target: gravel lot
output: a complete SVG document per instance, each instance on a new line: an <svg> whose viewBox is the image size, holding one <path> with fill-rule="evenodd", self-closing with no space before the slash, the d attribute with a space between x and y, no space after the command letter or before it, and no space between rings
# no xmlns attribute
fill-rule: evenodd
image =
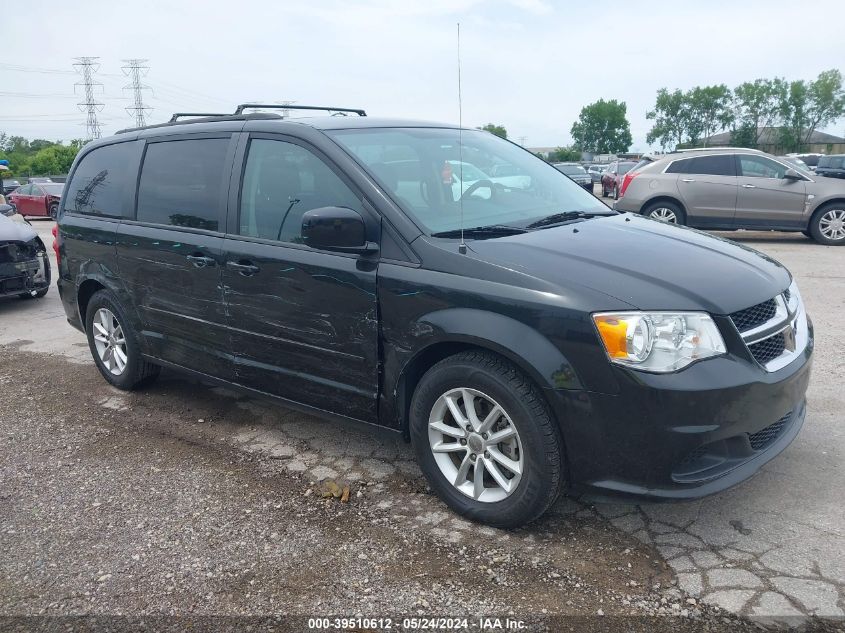
<svg viewBox="0 0 845 633"><path fill-rule="evenodd" d="M729 236L782 260L795 274L816 326L817 348L806 426L793 445L752 480L727 493L693 503L662 505L606 504L563 498L543 522L509 533L461 521L427 491L408 446L399 439L319 420L164 372L160 381L146 391L128 394L107 386L91 363L84 337L67 325L54 287L43 301L0 301L0 507L0 615L124 614L235 615L245 614L422 615L678 615L678 620L731 628L746 626L732 614L798 624L803 616L843 616L845 576L843 437L841 428L843 360L835 355L843 336L843 250L815 245L802 236L740 232ZM349 502L324 497L328 479L350 490ZM650 631L659 625L629 618L625 625ZM35 224L48 244L51 222ZM826 621L822 628L834 630L842 621Z"/></svg>

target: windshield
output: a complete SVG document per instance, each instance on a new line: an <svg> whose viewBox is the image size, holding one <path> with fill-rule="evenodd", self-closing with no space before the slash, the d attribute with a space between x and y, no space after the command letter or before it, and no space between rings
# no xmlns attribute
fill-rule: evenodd
<svg viewBox="0 0 845 633"><path fill-rule="evenodd" d="M63 190L64 185L60 183L43 183L39 185L47 194L60 196Z"/></svg>
<svg viewBox="0 0 845 633"><path fill-rule="evenodd" d="M438 128L372 128L328 131L329 135L354 155L412 218L430 234L461 229L461 199L463 199L464 228L499 225L524 227L547 216L568 211L613 214L605 205L543 160L503 139L481 131L463 130L461 149L458 129ZM459 169L463 162L463 183L459 179Z"/></svg>
<svg viewBox="0 0 845 633"><path fill-rule="evenodd" d="M567 165L555 165L556 168L563 173L569 175L573 175L586 174L584 168L578 165Z"/></svg>

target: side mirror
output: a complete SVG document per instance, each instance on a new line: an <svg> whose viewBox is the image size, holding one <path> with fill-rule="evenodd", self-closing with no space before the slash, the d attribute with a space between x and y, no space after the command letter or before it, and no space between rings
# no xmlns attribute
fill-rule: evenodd
<svg viewBox="0 0 845 633"><path fill-rule="evenodd" d="M340 252L357 253L363 254L378 251L378 244L366 241L366 228L362 216L357 212L351 209L343 207L322 207L315 209L311 209L303 214L301 234L305 244L313 248Z"/></svg>
<svg viewBox="0 0 845 633"><path fill-rule="evenodd" d="M15 208L10 205L6 204L0 204L0 214L1 214L7 217L10 217L16 213Z"/></svg>
<svg viewBox="0 0 845 633"><path fill-rule="evenodd" d="M804 178L795 170L791 168L786 170L784 174L784 179L791 180L801 180Z"/></svg>

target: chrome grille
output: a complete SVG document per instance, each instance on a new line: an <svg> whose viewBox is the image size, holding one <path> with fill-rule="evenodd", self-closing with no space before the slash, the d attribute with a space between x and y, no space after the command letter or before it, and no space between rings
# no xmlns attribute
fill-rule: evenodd
<svg viewBox="0 0 845 633"><path fill-rule="evenodd" d="M759 342L749 345L748 348L755 360L762 365L766 365L767 363L783 354L786 348L784 333L778 333Z"/></svg>
<svg viewBox="0 0 845 633"><path fill-rule="evenodd" d="M730 317L739 331L742 332L749 330L761 325L770 320L775 316L777 309L775 299L771 299L751 307L732 313Z"/></svg>
<svg viewBox="0 0 845 633"><path fill-rule="evenodd" d="M737 311L729 315L753 358L768 371L776 371L787 365L799 354L804 351L808 341L808 328L806 314L799 294L788 290L773 298L742 310Z"/></svg>
<svg viewBox="0 0 845 633"><path fill-rule="evenodd" d="M773 443L782 433L785 429L792 415L791 411L774 423L757 432L748 435L751 446L755 451L764 449Z"/></svg>

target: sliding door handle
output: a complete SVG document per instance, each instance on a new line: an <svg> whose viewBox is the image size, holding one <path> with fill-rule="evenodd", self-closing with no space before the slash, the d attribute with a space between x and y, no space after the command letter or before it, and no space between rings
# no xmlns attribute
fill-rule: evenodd
<svg viewBox="0 0 845 633"><path fill-rule="evenodd" d="M750 184L743 184L742 187L748 189L752 189L757 188L756 185Z"/></svg>
<svg viewBox="0 0 845 633"><path fill-rule="evenodd" d="M226 265L228 269L235 271L244 276L249 276L259 272L260 268L252 263L243 261L239 262L227 261Z"/></svg>
<svg viewBox="0 0 845 633"><path fill-rule="evenodd" d="M687 183L695 182L695 179L688 178L684 178L680 181Z"/></svg>

